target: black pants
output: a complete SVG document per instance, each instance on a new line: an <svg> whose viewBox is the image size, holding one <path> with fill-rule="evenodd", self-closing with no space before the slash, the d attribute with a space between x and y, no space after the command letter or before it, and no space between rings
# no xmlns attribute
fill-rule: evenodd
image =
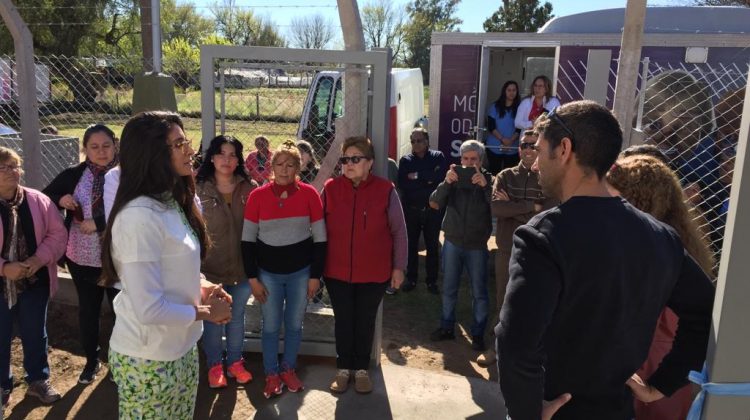
<svg viewBox="0 0 750 420"><path fill-rule="evenodd" d="M502 155L498 154L488 151L487 155L489 166L489 170L493 176L497 174L504 169L516 166L520 162L520 158L518 154L510 155Z"/></svg>
<svg viewBox="0 0 750 420"><path fill-rule="evenodd" d="M326 285L330 296L335 318L335 333L337 357L337 365L338 369L365 370L369 368L377 311L389 282L379 283L353 283L327 278Z"/></svg>
<svg viewBox="0 0 750 420"><path fill-rule="evenodd" d="M79 265L67 259L67 266L73 279L78 295L79 321L79 325L81 337L81 343L88 362L96 360L98 356L101 306L105 292L111 307L112 301L119 291L114 288L106 288L97 285L101 272L101 268L88 266Z"/></svg>
<svg viewBox="0 0 750 420"><path fill-rule="evenodd" d="M405 206L404 211L407 228L408 242L408 266L406 275L407 281L416 283L418 279L419 263L419 257L418 253L420 235L424 233L424 240L426 248L426 258L425 262L426 280L426 284L436 284L439 266L439 236L442 222L443 212L428 207L422 208L411 206Z"/></svg>

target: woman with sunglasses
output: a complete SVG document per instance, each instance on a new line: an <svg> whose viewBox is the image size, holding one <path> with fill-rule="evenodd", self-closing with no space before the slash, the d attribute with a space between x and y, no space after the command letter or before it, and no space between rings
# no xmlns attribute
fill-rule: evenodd
<svg viewBox="0 0 750 420"><path fill-rule="evenodd" d="M350 137L344 141L340 163L342 167L342 175L327 181L324 187L323 199L329 246L324 273L335 316L335 331L338 371L330 386L331 392L340 393L346 392L353 370L355 379L355 389L359 394L372 392L372 385L368 373L377 311L387 287L399 288L404 279L404 271L407 265L407 233L401 204L393 183L371 173L374 160L374 149L370 140L365 137Z"/></svg>
<svg viewBox="0 0 750 420"><path fill-rule="evenodd" d="M226 325L205 321L202 342L208 365L208 383L210 388L223 388L227 386L227 376L235 378L238 383L244 384L252 380L252 374L245 368L242 356L245 330L245 309L250 293L250 287L243 267L240 246L243 223L243 214L249 193L258 186L247 174L243 165L242 144L234 137L221 135L214 138L206 151L204 159L196 175L196 192L202 204L202 212L212 245L201 265L201 271L209 282L223 285L224 289L232 296L232 320ZM223 355L226 350L226 376L224 370ZM226 344L222 343L222 336L226 336Z"/></svg>
<svg viewBox="0 0 750 420"><path fill-rule="evenodd" d="M83 151L86 157L84 162L64 170L42 191L65 212L65 225L69 232L65 261L77 290L80 339L86 358L86 363L77 381L82 384L88 384L95 380L100 367L99 354L100 310L105 294L111 307L118 290L112 287L102 287L98 285L101 274L101 237L106 225L103 196L106 173L118 164L117 139L113 131L105 125L97 124L87 128L83 136Z"/></svg>
<svg viewBox="0 0 750 420"><path fill-rule="evenodd" d="M281 394L285 386L293 393L304 389L304 385L295 373L297 356L301 341L303 321L308 299L312 298L318 290L327 247L326 233L320 196L312 186L298 180L301 163L300 154L295 141L287 140L275 151L271 160L272 178L270 182L252 191L245 207L242 237L242 256L253 296L260 303L263 317L261 339L266 384L263 393L266 398ZM279 339L282 322L284 326L284 354L279 364Z"/></svg>

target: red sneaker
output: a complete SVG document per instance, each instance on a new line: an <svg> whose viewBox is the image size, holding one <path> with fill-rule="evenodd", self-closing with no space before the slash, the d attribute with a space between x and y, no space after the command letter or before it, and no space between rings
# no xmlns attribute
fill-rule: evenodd
<svg viewBox="0 0 750 420"><path fill-rule="evenodd" d="M283 385L280 378L278 374L275 374L266 376L266 384L263 393L264 397L268 399L275 395L279 395L282 393L282 389Z"/></svg>
<svg viewBox="0 0 750 420"><path fill-rule="evenodd" d="M252 375L249 371L245 369L244 364L244 360L240 359L230 365L227 369L227 376L230 378L235 378L238 383L242 384L246 384L252 380Z"/></svg>
<svg viewBox="0 0 750 420"><path fill-rule="evenodd" d="M295 373L294 369L288 369L280 374L281 379L290 392L297 392L304 389L304 386Z"/></svg>
<svg viewBox="0 0 750 420"><path fill-rule="evenodd" d="M224 372L222 364L218 363L211 367L208 372L208 377L209 387L213 389L222 388L227 387L227 381Z"/></svg>

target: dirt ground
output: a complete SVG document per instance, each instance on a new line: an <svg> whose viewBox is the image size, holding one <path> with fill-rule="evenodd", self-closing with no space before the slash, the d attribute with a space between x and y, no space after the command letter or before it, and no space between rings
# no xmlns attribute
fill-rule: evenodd
<svg viewBox="0 0 750 420"><path fill-rule="evenodd" d="M464 276L457 309L459 324L456 341L431 342L429 333L439 326L440 296L429 294L422 279L414 291L385 297L384 306L381 362L458 375L497 380L496 368L484 368L475 363L478 352L472 350L468 332L471 318L471 301L467 285L469 280ZM108 378L106 364L95 382L86 386L77 383L78 376L85 362L78 340L77 308L52 301L48 311L49 358L52 384L64 395L61 400L50 406L43 405L34 397L25 398L26 384L23 380L23 356L20 339L13 338L11 363L16 385L9 406L4 409L4 419L117 419L117 400L116 387ZM205 361L201 360L200 382L195 418L248 418L265 400L261 397L262 381L256 379L244 389L230 387L221 391L210 390L205 381L206 372ZM491 328L496 320L494 297L494 275L491 268L489 272L490 318L488 323L487 344L491 344ZM106 348L113 321L112 313L104 313L102 321L102 346ZM245 356L251 371L259 377L262 370L259 354L251 353ZM305 364L335 364L333 358L303 357L300 361L302 377Z"/></svg>

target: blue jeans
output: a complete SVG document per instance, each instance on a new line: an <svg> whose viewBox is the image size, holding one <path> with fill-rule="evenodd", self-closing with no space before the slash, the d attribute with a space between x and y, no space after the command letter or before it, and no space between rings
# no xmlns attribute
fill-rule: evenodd
<svg viewBox="0 0 750 420"><path fill-rule="evenodd" d="M487 249L466 249L455 245L449 241L445 239L442 254L444 276L443 280L442 301L442 310L441 327L453 331L456 320L455 311L461 276L465 266L471 281L472 303L474 322L471 328L471 336L483 336L487 322L489 302L487 284L487 269L488 253Z"/></svg>
<svg viewBox="0 0 750 420"><path fill-rule="evenodd" d="M202 346L206 356L208 366L210 367L222 362L222 354L225 349L222 342L222 335L226 335L226 361L227 367L241 359L245 334L245 308L251 292L250 286L248 280L244 280L235 285L224 285L224 290L232 296L231 321L225 325L220 325L207 321L203 321L203 329Z"/></svg>
<svg viewBox="0 0 750 420"><path fill-rule="evenodd" d="M270 273L261 269L258 277L268 291L267 301L261 306L263 316L262 329L262 344L264 371L266 375L279 374L279 339L282 320L284 325L284 354L282 360L282 369L294 369L301 341L302 329L307 301L307 288L310 277L310 270L309 266L296 272L287 274Z"/></svg>
<svg viewBox="0 0 750 420"><path fill-rule="evenodd" d="M47 306L49 298L49 283L34 286L17 295L17 303L10 310L5 299L0 297L0 388L7 390L13 390L13 380L10 369L10 355L13 321L17 321L24 355L23 362L27 383L48 379L50 374L47 356L47 337L46 326Z"/></svg>

